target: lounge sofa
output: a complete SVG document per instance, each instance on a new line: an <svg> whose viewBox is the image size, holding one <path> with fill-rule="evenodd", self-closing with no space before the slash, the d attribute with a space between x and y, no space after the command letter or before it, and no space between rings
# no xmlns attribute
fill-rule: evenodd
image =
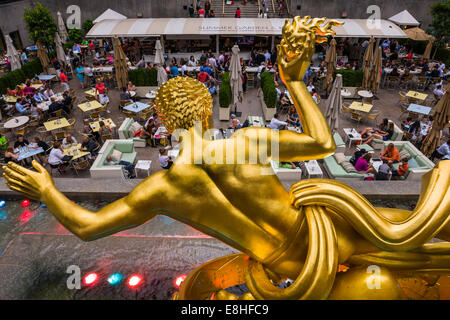
<svg viewBox="0 0 450 320"><path fill-rule="evenodd" d="M334 135L333 135L336 146L336 153L345 153L346 147L346 145L344 141L337 131Z"/></svg>
<svg viewBox="0 0 450 320"><path fill-rule="evenodd" d="M129 140L108 140L103 146L96 160L90 169L91 178L98 179L124 178L122 166L118 165L105 165L106 159L109 156L113 154L114 150L118 150L122 153L121 156L120 161L125 161L134 164L137 154L134 149L133 141Z"/></svg>
<svg viewBox="0 0 450 320"><path fill-rule="evenodd" d="M337 161L334 155L333 155L324 159L324 167L330 177L335 178L348 178L363 179L365 175L355 172L357 173L350 173L345 170ZM346 159L349 160L351 159L351 156L347 156Z"/></svg>
<svg viewBox="0 0 450 320"><path fill-rule="evenodd" d="M138 131L132 130L132 126L135 122L134 120L130 118L126 118L120 127L118 131L119 137L119 139L126 140L132 140L134 143L134 147L138 148L142 148L146 147L146 140L138 137L134 137L134 133ZM138 130L142 129L142 125L139 125L139 129Z"/></svg>
<svg viewBox="0 0 450 320"><path fill-rule="evenodd" d="M396 141L401 141L403 137L403 132L394 122L394 132L390 140L387 141L388 143ZM372 142L372 147L377 150L379 150L383 148L385 141L377 139L374 139Z"/></svg>
<svg viewBox="0 0 450 320"><path fill-rule="evenodd" d="M415 181L421 181L423 176L434 168L435 164L416 148L413 144L408 141L397 141L395 142L389 141L383 143L383 151L387 148L390 143L393 143L400 153L402 153L402 151L406 151L410 155L408 163L409 165L409 169L405 176L401 177L402 180ZM393 164L393 168L397 170L400 165L400 163L396 164Z"/></svg>
<svg viewBox="0 0 450 320"><path fill-rule="evenodd" d="M281 166L281 168L279 162L271 161L272 168L275 173L279 179L280 181L285 182L291 182L289 183L300 181L302 178L302 170L299 168L294 169Z"/></svg>

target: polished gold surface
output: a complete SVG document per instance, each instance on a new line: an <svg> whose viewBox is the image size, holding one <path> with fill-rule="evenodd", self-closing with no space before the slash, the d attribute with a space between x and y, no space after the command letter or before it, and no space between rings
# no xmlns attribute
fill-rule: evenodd
<svg viewBox="0 0 450 320"><path fill-rule="evenodd" d="M443 161L424 178L422 196L414 212L373 207L362 195L344 184L331 180L310 180L298 182L288 194L271 169L269 160L279 161L297 161L322 159L334 153L336 148L330 129L323 115L307 90L302 80L311 60L315 42L320 42L333 33L332 27L339 22L297 17L292 24L287 22L283 29L283 39L278 49L280 74L290 93L302 122L304 133L300 134L292 131L274 131L267 128L248 128L237 131L230 139L212 141L203 137L210 121L211 100L203 85L193 80L177 78L166 83L159 91L156 106L167 128L185 130L179 134L183 149L171 170L156 173L135 188L128 196L109 205L94 213L74 204L55 188L52 178L36 161L32 163L37 171L31 171L10 162L4 173L9 188L43 202L64 226L83 240L90 241L141 225L160 213L185 223L232 246L243 253L217 259L198 268L184 281L180 291L174 298L185 299L359 299L395 299L403 297L396 281L398 272L409 272L414 278L421 274L447 274L450 270L450 244L446 242L434 244L426 244L433 237L450 240L450 161ZM246 282L250 292L240 297L230 294L225 289ZM368 285L372 264L376 267L381 291ZM296 279L289 288L282 290L273 285L286 278Z"/></svg>

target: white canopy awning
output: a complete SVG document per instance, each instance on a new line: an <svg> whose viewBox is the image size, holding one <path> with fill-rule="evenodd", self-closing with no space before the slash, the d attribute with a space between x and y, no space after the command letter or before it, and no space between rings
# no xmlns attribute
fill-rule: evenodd
<svg viewBox="0 0 450 320"><path fill-rule="evenodd" d="M111 9L108 9L104 12L92 22L95 24L98 23L104 20L118 20L118 21L127 19L127 17Z"/></svg>
<svg viewBox="0 0 450 320"><path fill-rule="evenodd" d="M160 18L156 19L136 19L114 20L104 20L94 25L87 35L87 37L94 38L115 37L113 36L126 37L145 37L165 35L179 35L194 36L199 35L260 36L281 35L285 19L231 18ZM338 37L354 37L367 38L373 36L376 38L407 38L404 32L398 26L391 22L386 20L375 20L377 21L362 19L336 19L346 23L342 26L334 27Z"/></svg>
<svg viewBox="0 0 450 320"><path fill-rule="evenodd" d="M393 22L397 24L397 25L410 26L418 26L421 24L406 10L403 11L395 15L388 19L388 20Z"/></svg>

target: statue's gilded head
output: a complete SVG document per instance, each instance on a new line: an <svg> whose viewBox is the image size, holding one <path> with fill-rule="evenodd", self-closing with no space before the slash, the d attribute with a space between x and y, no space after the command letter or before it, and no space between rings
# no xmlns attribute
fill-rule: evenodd
<svg viewBox="0 0 450 320"><path fill-rule="evenodd" d="M201 121L204 127L208 128L208 117L212 115L213 101L211 95L206 86L197 80L189 77L176 77L167 82L158 90L155 101L155 107L161 119L167 130L171 133L178 129L184 129L188 130L193 127L196 121Z"/></svg>

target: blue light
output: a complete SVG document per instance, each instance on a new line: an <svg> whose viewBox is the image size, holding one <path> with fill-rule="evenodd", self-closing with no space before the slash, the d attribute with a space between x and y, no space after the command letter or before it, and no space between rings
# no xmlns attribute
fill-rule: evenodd
<svg viewBox="0 0 450 320"><path fill-rule="evenodd" d="M0 200L0 208L2 208L6 205L6 201L4 200Z"/></svg>
<svg viewBox="0 0 450 320"><path fill-rule="evenodd" d="M43 203L41 203L41 207L44 208L46 208L46 205Z"/></svg>
<svg viewBox="0 0 450 320"><path fill-rule="evenodd" d="M7 215L6 212L2 211L0 211L0 220L6 220L7 219Z"/></svg>
<svg viewBox="0 0 450 320"><path fill-rule="evenodd" d="M119 284L122 281L123 277L120 273L116 273L112 275L107 280L109 284L114 286L115 285Z"/></svg>

